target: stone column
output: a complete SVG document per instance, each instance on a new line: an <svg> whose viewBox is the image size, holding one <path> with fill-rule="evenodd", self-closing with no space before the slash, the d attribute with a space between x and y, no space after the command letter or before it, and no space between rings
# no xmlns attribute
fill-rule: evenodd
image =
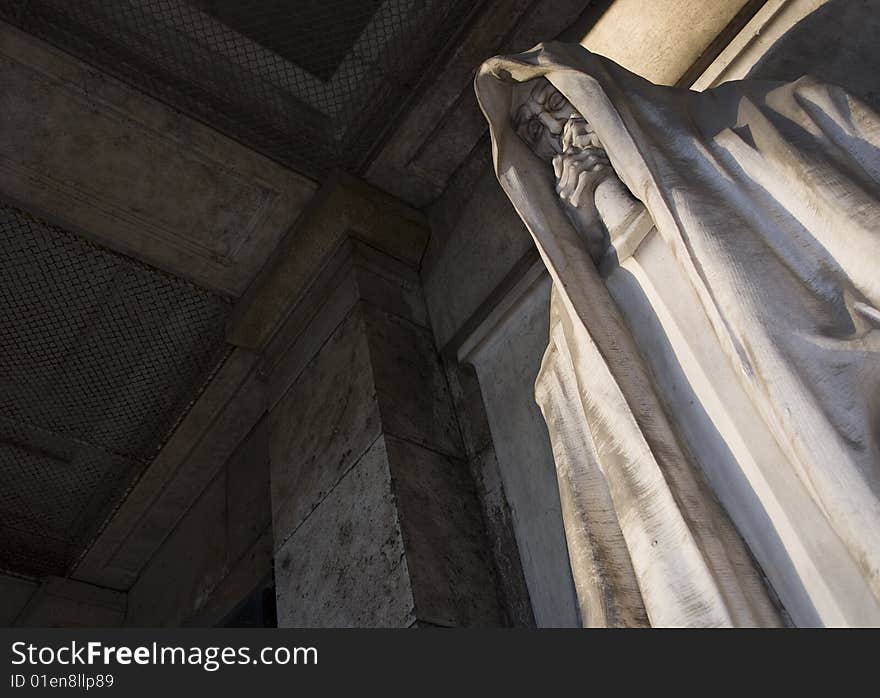
<svg viewBox="0 0 880 698"><path fill-rule="evenodd" d="M273 267L267 269L244 300L229 330L233 342L261 347L267 384L275 565L279 627L367 627L454 626L499 623L499 611L479 506L466 462L447 385L428 325L417 270L428 232L418 214L349 178L325 186L317 201L286 240Z"/></svg>

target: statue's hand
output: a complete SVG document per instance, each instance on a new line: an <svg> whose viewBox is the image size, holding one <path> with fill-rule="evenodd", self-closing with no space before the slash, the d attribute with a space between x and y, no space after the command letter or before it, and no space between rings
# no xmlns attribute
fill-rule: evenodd
<svg viewBox="0 0 880 698"><path fill-rule="evenodd" d="M552 163L557 181L556 190L562 200L562 204L568 217L577 231L583 235L590 255L595 260L599 259L607 245L607 233L596 206L595 197L596 188L603 180L612 175L613 171L604 150L593 146L581 149L571 148L562 154L554 157Z"/></svg>
<svg viewBox="0 0 880 698"><path fill-rule="evenodd" d="M591 147L600 148L602 147L601 143L591 124L578 114L570 116L563 129L561 143L562 152L567 152L571 149L576 150L583 150Z"/></svg>
<svg viewBox="0 0 880 698"><path fill-rule="evenodd" d="M556 190L560 197L565 202L576 208L585 206L593 208L593 194L598 183L609 174L610 164L604 150L592 146L581 150L570 150L554 157L552 162L557 182Z"/></svg>

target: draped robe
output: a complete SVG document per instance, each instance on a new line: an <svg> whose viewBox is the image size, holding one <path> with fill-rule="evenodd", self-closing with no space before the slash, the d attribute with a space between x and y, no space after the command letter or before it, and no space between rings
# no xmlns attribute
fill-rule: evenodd
<svg viewBox="0 0 880 698"><path fill-rule="evenodd" d="M551 43L513 57L495 57L482 65L474 86L490 127L496 175L538 246L553 283L551 338L536 388L554 448L569 551L584 624L723 625L774 625L780 617L736 528L742 533L797 624L880 624L880 184L880 117L842 89L806 77L793 83L734 81L701 93L654 85L581 46ZM666 301L645 287L641 301L627 305L620 281L627 257L603 259L601 276L555 195L553 172L516 134L509 118L514 83L545 76L594 127L619 178L645 207L670 280L653 271ZM720 361L718 381L704 364L694 403L707 417L703 435L695 413L675 410L682 402L664 372L711 360ZM662 350L641 340L664 332L663 312L674 316L669 327L703 327L706 351L695 359L675 353L689 338L658 337ZM713 381L724 384L715 397L731 394L731 404L709 404ZM671 288L680 288L690 306L677 309ZM732 523L706 483L707 477L737 524ZM716 457L706 443L723 444L725 453Z"/></svg>

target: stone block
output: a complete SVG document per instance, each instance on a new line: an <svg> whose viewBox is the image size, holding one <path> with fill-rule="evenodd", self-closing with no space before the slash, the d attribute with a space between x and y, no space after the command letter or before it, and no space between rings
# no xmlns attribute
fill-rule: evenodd
<svg viewBox="0 0 880 698"><path fill-rule="evenodd" d="M363 305L363 313L376 389L384 431L453 456L460 456L463 449L444 372L434 347L433 337L430 331L372 306Z"/></svg>
<svg viewBox="0 0 880 698"><path fill-rule="evenodd" d="M397 260L366 245L352 241L353 265L360 299L422 327L429 327L427 311L423 300L419 275L415 268L408 266Z"/></svg>
<svg viewBox="0 0 880 698"><path fill-rule="evenodd" d="M657 0L647 3L640 0L616 0L599 18L579 42L590 50L606 56L626 68L655 83L673 85L682 77L746 4L747 0Z"/></svg>
<svg viewBox="0 0 880 698"><path fill-rule="evenodd" d="M398 521L396 498L393 494L385 440L380 437L276 553L276 583L279 627L407 627L415 621L413 600L403 541Z"/></svg>
<svg viewBox="0 0 880 698"><path fill-rule="evenodd" d="M267 382L267 409L271 412L290 389L332 334L352 311L357 304L360 296L356 279L351 270L350 259L343 259L325 269L305 297L300 300L265 350L262 373L269 378Z"/></svg>
<svg viewBox="0 0 880 698"><path fill-rule="evenodd" d="M478 503L467 463L386 434L385 439L413 593L417 619L438 625L454 627L500 624L491 565L487 564L488 548Z"/></svg>
<svg viewBox="0 0 880 698"><path fill-rule="evenodd" d="M291 309L292 300L300 298L315 281L323 268L347 239L355 239L395 257L413 267L417 267L430 234L423 215L384 193L346 175L340 173L321 187L310 205L278 247L275 253L233 311L228 325L227 336L229 342L238 346L256 348L264 347L285 321Z"/></svg>
<svg viewBox="0 0 880 698"><path fill-rule="evenodd" d="M427 311L422 298L419 274L413 267L350 237L337 250L327 262L267 345L264 354L264 373L272 377L267 391L268 409L272 409L323 345L327 338L360 300L424 327L428 327Z"/></svg>
<svg viewBox="0 0 880 698"><path fill-rule="evenodd" d="M330 337L269 415L273 526L276 539L276 547L281 545L331 490L350 467L359 459L380 433L381 423L370 361L370 354L361 313L354 310Z"/></svg>

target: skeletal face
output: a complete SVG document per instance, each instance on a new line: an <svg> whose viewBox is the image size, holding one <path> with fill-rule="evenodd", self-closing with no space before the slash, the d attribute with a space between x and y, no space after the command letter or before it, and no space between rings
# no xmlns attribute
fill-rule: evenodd
<svg viewBox="0 0 880 698"><path fill-rule="evenodd" d="M556 191L560 198L573 209L580 209L590 215L594 207L594 194L599 184L614 174L607 155L591 125L547 79L541 78L516 85L511 108L511 116L515 130L527 145L542 159L551 165L556 182Z"/></svg>
<svg viewBox="0 0 880 698"><path fill-rule="evenodd" d="M515 130L539 157L549 162L557 155L564 153L570 148L582 149L591 147L601 148L598 138L590 125L555 87L547 79L541 78L517 85L518 98L513 101L512 117Z"/></svg>

